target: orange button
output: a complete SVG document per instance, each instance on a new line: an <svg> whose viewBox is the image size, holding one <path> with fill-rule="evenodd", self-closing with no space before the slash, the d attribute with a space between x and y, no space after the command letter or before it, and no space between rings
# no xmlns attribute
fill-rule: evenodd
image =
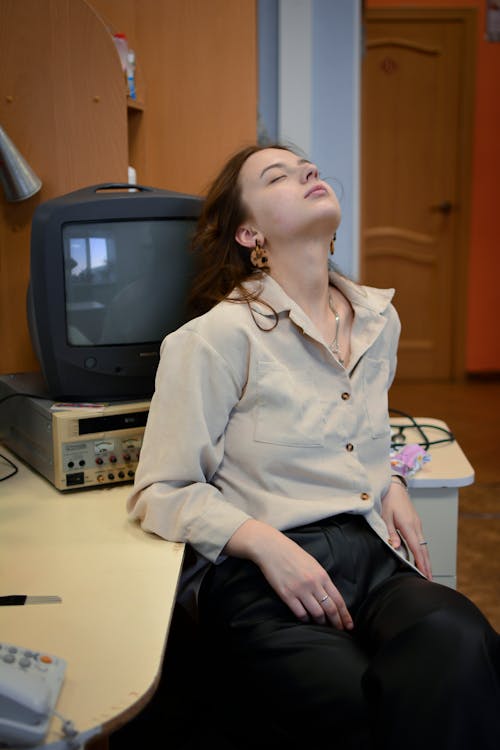
<svg viewBox="0 0 500 750"><path fill-rule="evenodd" d="M369 500L370 498L370 497L369 493L363 492L360 496L363 501Z"/></svg>
<svg viewBox="0 0 500 750"><path fill-rule="evenodd" d="M41 655L39 660L43 663L50 664L51 664L53 660L52 659L50 656L46 655Z"/></svg>

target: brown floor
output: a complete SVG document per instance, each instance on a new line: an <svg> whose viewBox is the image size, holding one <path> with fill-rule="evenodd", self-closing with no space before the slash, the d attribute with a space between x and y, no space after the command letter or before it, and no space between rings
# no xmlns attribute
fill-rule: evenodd
<svg viewBox="0 0 500 750"><path fill-rule="evenodd" d="M460 489L459 496L458 557L457 564L457 589L466 595L482 610L496 630L500 632L500 438L500 378L474 378L462 383L425 383L395 382L390 393L390 407L410 414L415 417L431 417L444 420L452 431L475 471L475 484Z"/></svg>

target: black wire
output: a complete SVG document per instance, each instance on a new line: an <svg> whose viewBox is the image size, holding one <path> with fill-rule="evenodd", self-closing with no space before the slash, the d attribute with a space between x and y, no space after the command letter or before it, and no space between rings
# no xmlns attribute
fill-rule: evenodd
<svg viewBox="0 0 500 750"><path fill-rule="evenodd" d="M4 455L0 453L0 458L2 459L12 467L13 471L6 475L0 478L0 482L8 479L18 473L18 467L8 458ZM11 398L19 396L34 398L41 398L39 394L19 393L12 393L7 395L0 398L0 404Z"/></svg>
<svg viewBox="0 0 500 750"><path fill-rule="evenodd" d="M454 434L448 429L438 425L418 423L412 415L398 409L390 408L389 412L402 416L410 421L410 425L390 425L392 430L397 430L397 434L391 437L391 449L403 448L407 444L404 429L415 429L418 433L421 440L417 443L427 451L432 446L445 443L453 442L455 438ZM444 433L447 437L440 439L430 440L424 430L431 429ZM400 442L397 441L400 437Z"/></svg>
<svg viewBox="0 0 500 750"><path fill-rule="evenodd" d="M0 481L4 481L8 479L18 473L18 467L8 458L4 455L0 453L0 458L2 459L8 464L12 467L13 471L12 471L8 474L2 477L0 477Z"/></svg>

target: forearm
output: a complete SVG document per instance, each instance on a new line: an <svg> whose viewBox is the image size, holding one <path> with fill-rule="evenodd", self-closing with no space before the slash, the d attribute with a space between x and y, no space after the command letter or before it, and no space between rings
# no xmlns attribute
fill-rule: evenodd
<svg viewBox="0 0 500 750"><path fill-rule="evenodd" d="M240 526L236 530L228 541L224 548L223 552L230 556L248 559L259 565L262 561L266 548L281 541L284 535L278 530L266 523L253 519L248 519Z"/></svg>

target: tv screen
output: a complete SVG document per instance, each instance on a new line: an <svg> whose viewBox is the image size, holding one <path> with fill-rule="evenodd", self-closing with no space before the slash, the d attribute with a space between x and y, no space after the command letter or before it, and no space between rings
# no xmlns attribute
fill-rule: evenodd
<svg viewBox="0 0 500 750"><path fill-rule="evenodd" d="M28 293L28 321L33 342L49 395L58 400L124 400L148 397L152 394L162 339L189 319L186 301L194 269L190 243L201 208L201 197L138 186L135 192L121 185L97 185L42 203L35 212L32 225L30 283Z"/></svg>
<svg viewBox="0 0 500 750"><path fill-rule="evenodd" d="M147 220L98 222L91 224L74 223L66 224L62 229L64 256L66 311L66 331L68 343L73 346L99 346L153 343L162 339L166 332L181 325L185 320L185 304L191 268L191 258L186 250L193 227L191 219Z"/></svg>

